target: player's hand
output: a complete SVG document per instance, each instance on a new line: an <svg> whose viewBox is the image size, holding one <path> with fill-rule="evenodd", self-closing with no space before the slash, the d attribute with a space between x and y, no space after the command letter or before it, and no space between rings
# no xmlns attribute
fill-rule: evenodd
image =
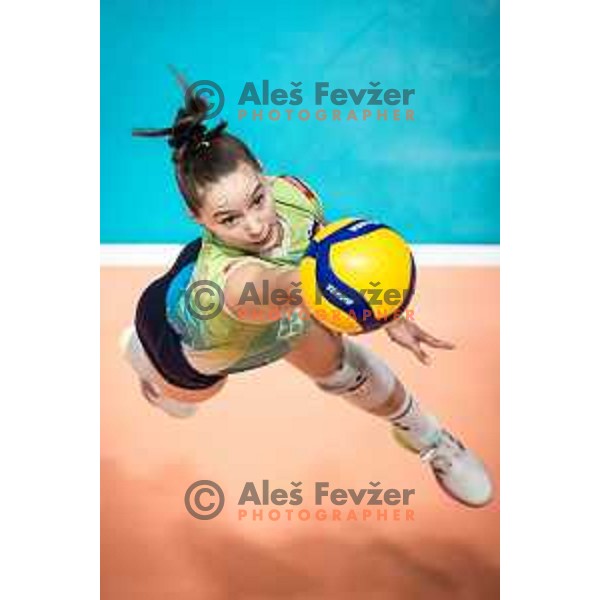
<svg viewBox="0 0 600 600"><path fill-rule="evenodd" d="M449 342L434 337L423 330L414 321L409 321L404 318L399 318L386 327L386 331L391 340L403 347L411 351L421 363L428 365L431 363L431 359L427 352L422 348L421 344L434 348L445 349L449 350L454 349L455 345Z"/></svg>

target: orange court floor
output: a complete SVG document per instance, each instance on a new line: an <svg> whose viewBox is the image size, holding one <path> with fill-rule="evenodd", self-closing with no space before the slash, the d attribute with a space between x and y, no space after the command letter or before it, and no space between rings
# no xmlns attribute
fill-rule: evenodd
<svg viewBox="0 0 600 600"><path fill-rule="evenodd" d="M468 509L446 497L416 457L394 443L386 423L320 391L312 382L283 361L234 376L216 396L201 405L197 415L189 419L175 419L154 408L142 397L134 374L119 354L118 335L131 323L136 301L145 286L164 271L159 268L101 267L101 592L103 600L265 600L279 598L299 600L352 600L432 599L488 600L499 596L499 267L425 267L420 270L417 294L412 304L415 318L430 333L458 344L454 352L432 350L432 366L423 366L379 331L358 338L382 356L412 391L448 428L479 453L490 468L496 488L496 500L484 509ZM388 507L385 520L380 506L333 505L328 501L318 507L313 499L316 482L330 482L330 489L374 489L370 482L383 489L415 489L408 506ZM203 478L219 483L225 494L225 506L213 520L193 519L184 506L184 494L192 483ZM260 494L263 480L269 480L270 489L292 490L292 482L301 484L303 503L298 506L237 506L245 482L254 482Z"/></svg>

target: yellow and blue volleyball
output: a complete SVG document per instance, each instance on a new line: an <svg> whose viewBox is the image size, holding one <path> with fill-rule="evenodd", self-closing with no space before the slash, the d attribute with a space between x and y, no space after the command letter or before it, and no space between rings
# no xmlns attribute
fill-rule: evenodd
<svg viewBox="0 0 600 600"><path fill-rule="evenodd" d="M315 318L333 331L354 335L378 329L402 314L406 309L414 293L416 281L416 268L410 247L398 233L386 225L359 218L346 218L330 224L319 230L312 239L300 264L302 295L306 307Z"/></svg>

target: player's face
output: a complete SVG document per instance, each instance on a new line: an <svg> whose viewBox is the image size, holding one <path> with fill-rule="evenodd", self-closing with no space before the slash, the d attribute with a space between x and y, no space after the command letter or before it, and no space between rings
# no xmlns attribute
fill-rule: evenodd
<svg viewBox="0 0 600 600"><path fill-rule="evenodd" d="M249 165L241 162L235 171L222 176L218 181L204 189L204 198L199 215L199 221L226 244L235 247L253 252L265 251L277 245L281 234L270 184L266 177Z"/></svg>

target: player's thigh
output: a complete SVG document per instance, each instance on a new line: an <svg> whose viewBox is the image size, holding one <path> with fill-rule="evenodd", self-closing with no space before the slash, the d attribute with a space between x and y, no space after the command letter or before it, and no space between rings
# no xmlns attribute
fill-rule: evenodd
<svg viewBox="0 0 600 600"><path fill-rule="evenodd" d="M342 335L332 332L313 320L310 329L301 339L297 341L293 349L285 356L285 360L312 378L327 376L340 367L343 355Z"/></svg>
<svg viewBox="0 0 600 600"><path fill-rule="evenodd" d="M224 377L208 387L201 389L189 389L180 387L171 383L162 376L154 366L148 357L142 346L138 336L134 330L130 330L124 342L124 349L125 358L140 378L143 394L151 401L157 401L161 398L167 398L182 402L198 403L208 400L220 391L225 384L228 378Z"/></svg>

